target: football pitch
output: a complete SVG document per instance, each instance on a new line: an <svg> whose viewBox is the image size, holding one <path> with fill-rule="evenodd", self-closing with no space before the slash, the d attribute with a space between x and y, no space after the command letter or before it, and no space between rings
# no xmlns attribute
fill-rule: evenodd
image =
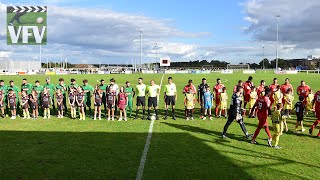
<svg viewBox="0 0 320 180"><path fill-rule="evenodd" d="M215 118L211 120L200 120L199 115L199 103L195 109L195 120L185 122L182 90L190 78L196 87L204 76L212 89L217 78L221 78L223 83L226 87L230 99L234 85L240 80L246 81L249 75L212 73L214 74L186 74L164 75L162 85L166 85L168 76L173 77L173 82L177 85L178 99L176 106L177 120L162 120L164 113L163 89L161 89L159 109L160 109L160 120L153 121L152 136L149 132L151 121L130 119L126 122L109 122L105 119L94 121L88 117L85 121L74 120L67 118L60 119L53 117L48 120L39 119L35 120L24 120L20 117L13 121L8 118L0 119L0 179L135 179L141 175L142 179L319 179L320 140L311 136L306 132L297 134L293 132L296 120L294 115L288 121L289 131L280 137L281 150L267 147L267 134L262 130L257 139L258 145L250 144L243 134L238 124L233 122L228 131L228 139L221 139L221 134L226 118ZM143 77L146 85L153 78L159 85L162 78L162 74L149 75L133 74L131 75L94 75L18 76L1 76L7 85L9 80L14 80L16 85L20 87L22 80L25 76L30 84L39 79L43 85L46 77L51 77L51 83L56 85L60 77L65 78L65 83L69 84L71 78L75 78L80 86L83 79L87 79L93 87L99 79L104 79L107 84L112 77L116 79L116 83L120 86L124 86L125 81L129 80L134 87L139 77ZM278 78L281 85L288 76L294 88L298 87L301 80L305 80L308 85L315 91L320 89L319 74L280 75L260 73L252 75L254 84L259 85L261 78L265 80L267 85L271 84L274 77ZM249 133L253 133L257 126L257 119L244 118ZM315 119L311 114L304 120L305 128L309 128ZM319 126L314 133L318 133ZM146 154L146 160L142 156Z"/></svg>

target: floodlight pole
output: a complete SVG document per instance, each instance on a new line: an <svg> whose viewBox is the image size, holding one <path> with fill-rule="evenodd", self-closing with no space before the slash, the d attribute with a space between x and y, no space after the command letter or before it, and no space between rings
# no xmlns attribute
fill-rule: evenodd
<svg viewBox="0 0 320 180"><path fill-rule="evenodd" d="M155 64L154 68L154 70L157 63L158 55L158 44L157 43L155 44L156 56L155 62L154 66Z"/></svg>
<svg viewBox="0 0 320 180"><path fill-rule="evenodd" d="M278 71L278 53L279 39L279 23L280 15L276 15L275 17L277 18L277 32L276 39L277 37L276 51L276 71Z"/></svg>
<svg viewBox="0 0 320 180"><path fill-rule="evenodd" d="M263 69L265 69L265 54L264 49L265 47L263 45L262 49L263 47Z"/></svg>
<svg viewBox="0 0 320 180"><path fill-rule="evenodd" d="M142 70L142 31L140 31L140 64Z"/></svg>

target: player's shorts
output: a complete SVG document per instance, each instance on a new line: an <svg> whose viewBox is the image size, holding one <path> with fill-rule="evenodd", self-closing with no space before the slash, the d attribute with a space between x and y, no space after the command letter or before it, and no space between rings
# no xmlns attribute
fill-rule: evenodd
<svg viewBox="0 0 320 180"><path fill-rule="evenodd" d="M244 102L249 102L250 100L250 94L244 94Z"/></svg>
<svg viewBox="0 0 320 180"><path fill-rule="evenodd" d="M175 96L166 96L165 101L166 105L173 105L174 107L175 103Z"/></svg>
<svg viewBox="0 0 320 180"><path fill-rule="evenodd" d="M151 107L157 107L158 105L157 101L157 97L149 97L148 100L148 105L149 109Z"/></svg>
<svg viewBox="0 0 320 180"><path fill-rule="evenodd" d="M219 98L216 98L215 101L215 105L218 106L219 106L221 102Z"/></svg>
<svg viewBox="0 0 320 180"><path fill-rule="evenodd" d="M227 109L227 103L226 102L222 102L221 104L220 102L220 109Z"/></svg>
<svg viewBox="0 0 320 180"><path fill-rule="evenodd" d="M61 104L62 105L57 105L57 108L59 111L64 110L64 106Z"/></svg>
<svg viewBox="0 0 320 180"><path fill-rule="evenodd" d="M272 98L272 94L270 98L269 97L271 104L271 105L275 103L275 101L273 97Z"/></svg>
<svg viewBox="0 0 320 180"><path fill-rule="evenodd" d="M23 109L28 109L28 103L27 103L23 105L22 108Z"/></svg>
<svg viewBox="0 0 320 180"><path fill-rule="evenodd" d="M186 106L187 111L188 110L190 110L194 109L194 106Z"/></svg>
<svg viewBox="0 0 320 180"><path fill-rule="evenodd" d="M259 122L258 127L262 128L268 126L268 121L266 117L264 120L259 120Z"/></svg>
<svg viewBox="0 0 320 180"><path fill-rule="evenodd" d="M251 103L250 100L248 104L250 110L251 109L252 109L255 103Z"/></svg>
<svg viewBox="0 0 320 180"><path fill-rule="evenodd" d="M49 103L43 103L42 106L44 108L49 108L49 106L50 108Z"/></svg>
<svg viewBox="0 0 320 180"><path fill-rule="evenodd" d="M0 108L3 108L4 107L4 103L0 103Z"/></svg>
<svg viewBox="0 0 320 180"><path fill-rule="evenodd" d="M10 106L10 110L15 110L16 108L16 106Z"/></svg>
<svg viewBox="0 0 320 180"><path fill-rule="evenodd" d="M319 121L320 117L320 113L316 113L316 117ZM316 110L316 112L317 112L317 111ZM319 112L319 111L318 110L318 112Z"/></svg>
<svg viewBox="0 0 320 180"><path fill-rule="evenodd" d="M304 117L303 115L297 114L296 113L297 121L298 122L299 122L303 121Z"/></svg>
<svg viewBox="0 0 320 180"><path fill-rule="evenodd" d="M84 103L79 103L78 102L77 107L84 107Z"/></svg>
<svg viewBox="0 0 320 180"><path fill-rule="evenodd" d="M112 109L115 108L115 105L111 103L107 103L107 107L108 109Z"/></svg>
<svg viewBox="0 0 320 180"><path fill-rule="evenodd" d="M212 103L207 103L205 102L203 107L205 108L203 109L211 109L212 107Z"/></svg>
<svg viewBox="0 0 320 180"><path fill-rule="evenodd" d="M139 106L145 106L145 96L140 96L142 97L137 97L137 100L136 105Z"/></svg>
<svg viewBox="0 0 320 180"><path fill-rule="evenodd" d="M118 106L120 110L124 110L126 107L126 105L125 104L121 104Z"/></svg>
<svg viewBox="0 0 320 180"><path fill-rule="evenodd" d="M99 107L102 105L102 102L96 102L95 101L94 106Z"/></svg>
<svg viewBox="0 0 320 180"><path fill-rule="evenodd" d="M37 110L38 108L38 104L36 103L32 103L31 106L32 111L33 110Z"/></svg>

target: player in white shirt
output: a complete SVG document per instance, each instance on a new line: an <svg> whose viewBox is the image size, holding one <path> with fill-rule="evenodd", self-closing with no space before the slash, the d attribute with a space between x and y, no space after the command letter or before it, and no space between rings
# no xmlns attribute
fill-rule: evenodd
<svg viewBox="0 0 320 180"><path fill-rule="evenodd" d="M119 86L115 83L115 79L113 78L110 79L110 83L108 87L108 88L112 89L111 90L115 95L116 101L115 99L115 104L119 103L118 102L117 98L120 90L119 91ZM117 106L115 106L115 110L114 113L116 116L117 112Z"/></svg>

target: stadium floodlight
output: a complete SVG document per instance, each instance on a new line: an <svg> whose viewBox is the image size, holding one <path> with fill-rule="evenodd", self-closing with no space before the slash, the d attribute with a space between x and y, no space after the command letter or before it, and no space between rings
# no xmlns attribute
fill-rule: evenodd
<svg viewBox="0 0 320 180"><path fill-rule="evenodd" d="M265 69L265 50L264 52L265 49L264 44L262 48L263 52L263 62L262 60L263 64L263 68L261 69Z"/></svg>
<svg viewBox="0 0 320 180"><path fill-rule="evenodd" d="M276 32L277 30L276 35L277 42L276 45L276 71L278 71L278 52L279 38L279 23L280 15L276 15L275 17L277 18L277 28Z"/></svg>
<svg viewBox="0 0 320 180"><path fill-rule="evenodd" d="M142 69L142 31L140 31L140 65Z"/></svg>

